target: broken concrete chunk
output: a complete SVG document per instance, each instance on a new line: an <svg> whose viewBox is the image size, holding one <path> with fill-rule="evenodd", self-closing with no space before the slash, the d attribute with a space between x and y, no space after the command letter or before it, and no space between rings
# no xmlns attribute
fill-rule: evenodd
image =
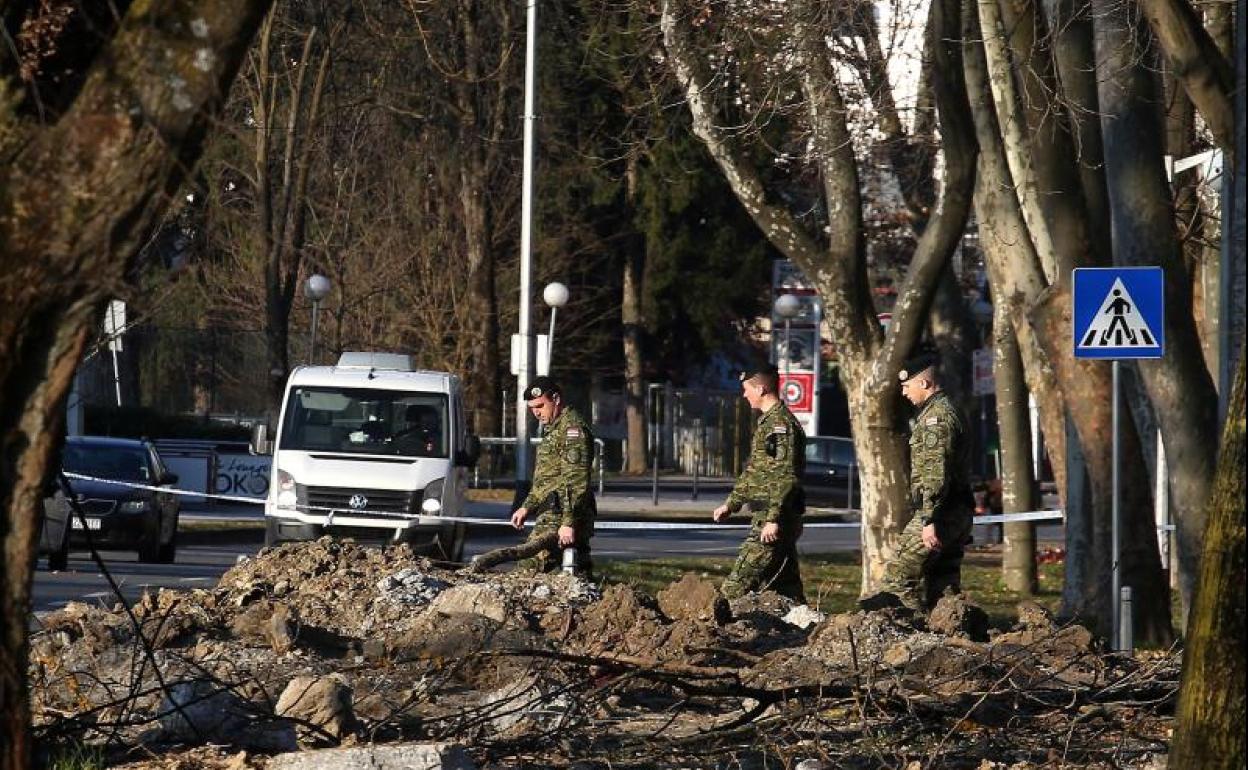
<svg viewBox="0 0 1248 770"><path fill-rule="evenodd" d="M246 703L219 683L203 679L175 684L169 688L159 707L160 739L196 744L209 742L230 743L250 722L250 710Z"/></svg>
<svg viewBox="0 0 1248 770"><path fill-rule="evenodd" d="M449 743L414 743L345 748L283 754L272 758L267 765L268 770L476 770L476 765L460 745Z"/></svg>
<svg viewBox="0 0 1248 770"><path fill-rule="evenodd" d="M823 613L804 604L793 607L783 618L784 622L804 630L812 627L822 622L827 616Z"/></svg>
<svg viewBox="0 0 1248 770"><path fill-rule="evenodd" d="M275 708L275 713L279 716L299 720L296 730L300 746L324 745L335 739L343 739L355 729L356 722L352 706L352 690L339 674L324 676L299 676L292 679L282 693Z"/></svg>
<svg viewBox="0 0 1248 770"><path fill-rule="evenodd" d="M447 589L436 596L429 605L430 610L446 614L478 614L500 622L505 622L509 615L507 598L499 586L487 584L467 584L455 586Z"/></svg>

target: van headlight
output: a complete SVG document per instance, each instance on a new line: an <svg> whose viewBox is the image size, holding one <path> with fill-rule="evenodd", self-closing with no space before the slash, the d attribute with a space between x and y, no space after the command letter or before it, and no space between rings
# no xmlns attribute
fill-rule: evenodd
<svg viewBox="0 0 1248 770"><path fill-rule="evenodd" d="M423 513L434 515L440 514L442 510L442 500L443 496L445 479L437 479L426 486L423 492L422 500L420 508Z"/></svg>
<svg viewBox="0 0 1248 770"><path fill-rule="evenodd" d="M288 472L279 469L276 476L278 489L277 500L278 506L289 508L293 508L297 506L297 496L296 483L293 475Z"/></svg>

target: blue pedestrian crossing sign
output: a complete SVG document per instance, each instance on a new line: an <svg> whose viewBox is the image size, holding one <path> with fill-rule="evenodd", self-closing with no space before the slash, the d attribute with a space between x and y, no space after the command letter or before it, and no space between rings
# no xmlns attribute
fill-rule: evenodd
<svg viewBox="0 0 1248 770"><path fill-rule="evenodd" d="M1164 352L1164 273L1161 267L1132 267L1128 268L1078 268L1073 271L1073 312L1072 316L1074 355L1078 358L1124 359L1161 358Z"/></svg>

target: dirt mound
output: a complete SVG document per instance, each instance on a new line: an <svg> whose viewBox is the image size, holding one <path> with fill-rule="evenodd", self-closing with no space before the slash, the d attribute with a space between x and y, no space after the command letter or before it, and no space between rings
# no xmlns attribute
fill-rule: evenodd
<svg viewBox="0 0 1248 770"><path fill-rule="evenodd" d="M931 631L949 636L984 642L988 641L988 616L981 608L968 601L964 595L947 595L941 597L927 618L927 625Z"/></svg>
<svg viewBox="0 0 1248 770"><path fill-rule="evenodd" d="M865 736L925 733L963 751L976 748L975 725L1029 725L1046 741L1056 729L1081 734L1082 745L1114 726L1070 721L1072 699L1104 698L1106 681L1128 682L1144 663L1102 654L1086 628L1059 625L1039 607L1022 606L1019 626L982 645L974 606L956 598L941 602L929 626L904 608L828 616L769 592L724 602L709 582L687 574L652 598L624 585L601 588L574 576L443 571L403 546L381 549L325 539L267 549L230 570L215 589L149 593L127 613L74 604L47 616L33 637L30 676L34 725L43 734L154 752L208 741L267 754L303 745L395 740L454 740L491 754L492 766L572 767L580 757L610 757L624 765L662 754L676 767L732 766L736 756L704 761L708 730L742 731L728 744L766 746L776 727L815 746L829 721L852 726L832 746L853 746ZM493 761L540 747L549 752L527 765ZM1138 697L1125 686L1111 694L1132 703L1162 703L1151 689ZM233 753L227 758L240 769L252 763Z"/></svg>
<svg viewBox="0 0 1248 770"><path fill-rule="evenodd" d="M663 613L672 619L724 625L731 619L732 614L728 602L719 592L715 584L692 573L685 573L679 581L673 583L659 592L657 597L659 606Z"/></svg>

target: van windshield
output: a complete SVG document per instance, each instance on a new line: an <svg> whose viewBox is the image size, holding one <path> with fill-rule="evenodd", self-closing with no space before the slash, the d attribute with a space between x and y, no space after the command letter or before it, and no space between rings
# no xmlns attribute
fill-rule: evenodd
<svg viewBox="0 0 1248 770"><path fill-rule="evenodd" d="M280 437L280 448L296 450L443 458L448 457L447 397L443 394L354 388L296 387L290 391Z"/></svg>

